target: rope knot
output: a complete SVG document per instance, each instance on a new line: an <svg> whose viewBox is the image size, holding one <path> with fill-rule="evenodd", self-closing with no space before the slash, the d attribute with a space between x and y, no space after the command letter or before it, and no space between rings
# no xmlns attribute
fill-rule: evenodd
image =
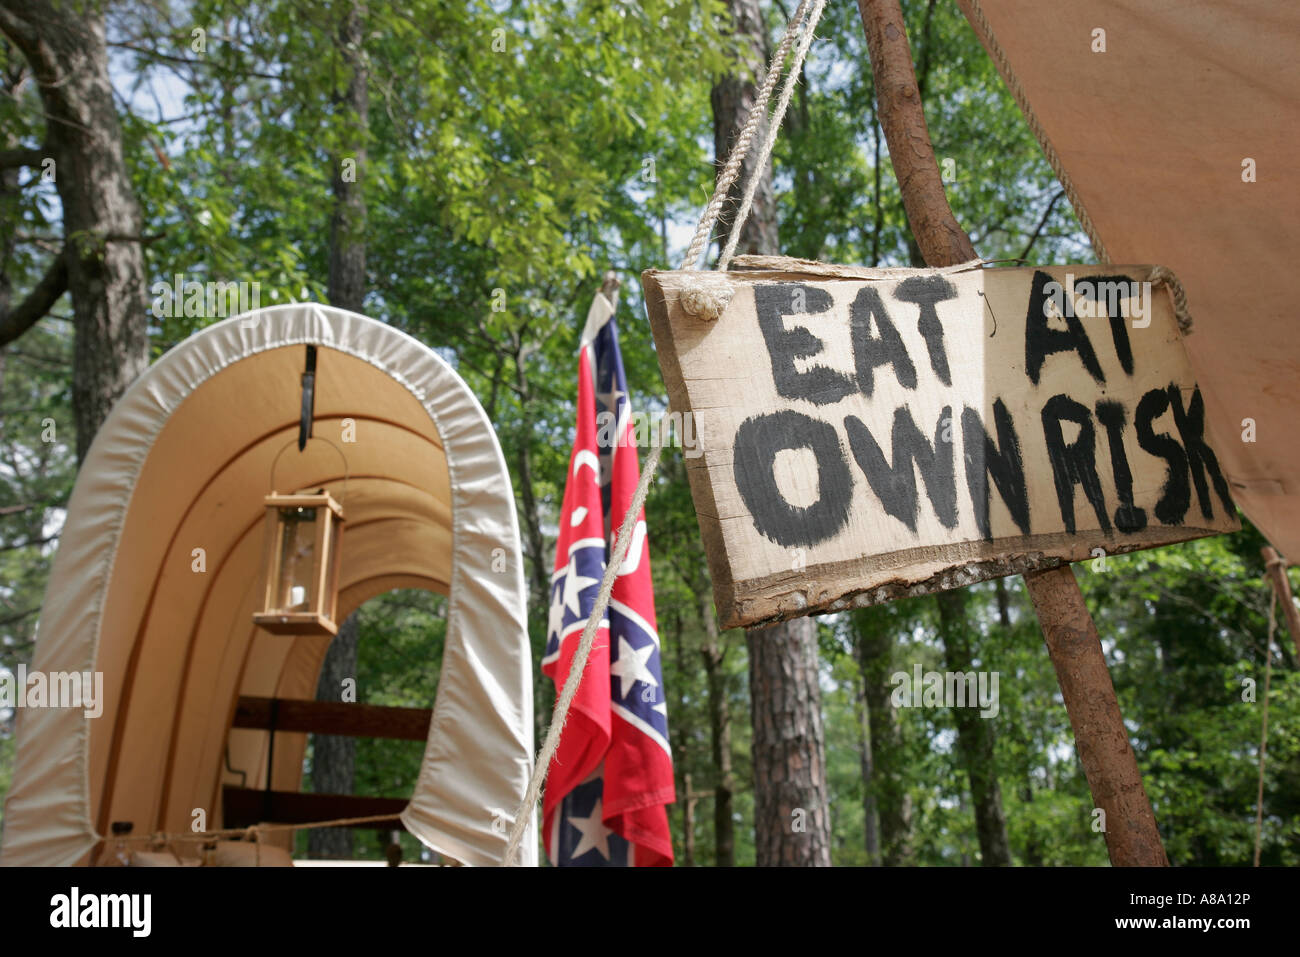
<svg viewBox="0 0 1300 957"><path fill-rule="evenodd" d="M691 318L706 321L716 321L726 309L734 295L734 288L725 280L708 281L691 279L683 286L679 294L679 303L684 313Z"/></svg>
<svg viewBox="0 0 1300 957"><path fill-rule="evenodd" d="M1166 267L1158 265L1152 267L1148 280L1153 286L1164 285L1168 287L1173 301L1175 316L1180 332L1185 335L1190 334L1192 327L1192 321L1184 288L1175 274Z"/></svg>

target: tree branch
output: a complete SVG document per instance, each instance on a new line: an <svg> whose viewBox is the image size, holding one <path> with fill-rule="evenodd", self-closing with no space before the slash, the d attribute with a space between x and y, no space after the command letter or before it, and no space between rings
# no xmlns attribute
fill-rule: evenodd
<svg viewBox="0 0 1300 957"><path fill-rule="evenodd" d="M1024 249L1021 253L1019 259L1027 262L1033 247L1041 236L1050 217L1059 200L1064 197L1064 190L1059 190L1052 198L1047 208Z"/></svg>
<svg viewBox="0 0 1300 957"><path fill-rule="evenodd" d="M42 545L57 540L59 536L57 533L52 535L15 543L0 545L0 552L12 551Z"/></svg>
<svg viewBox="0 0 1300 957"><path fill-rule="evenodd" d="M158 60L193 67L205 67L221 73L244 78L252 77L270 80L282 81L284 76L249 70L242 70L215 63L209 60L200 60L183 57L136 45L129 42L119 41L107 43L107 46L128 50Z"/></svg>
<svg viewBox="0 0 1300 957"><path fill-rule="evenodd" d="M5 627L19 622L40 611L40 606L33 606L21 612L0 619L0 627Z"/></svg>
<svg viewBox="0 0 1300 957"><path fill-rule="evenodd" d="M857 0L866 34L878 108L878 115L901 192L907 220L925 264L931 267L958 264L978 258L967 233L960 227L949 206L926 123L902 13L897 1L887 4L879 0Z"/></svg>
<svg viewBox="0 0 1300 957"><path fill-rule="evenodd" d="M51 264L49 269L37 285L17 307L0 317L0 345L4 345L18 338L45 315L52 308L68 287L68 274L65 254L61 251Z"/></svg>
<svg viewBox="0 0 1300 957"><path fill-rule="evenodd" d="M0 151L0 169L8 169L18 167L39 167L47 154L44 150L35 148L13 148Z"/></svg>

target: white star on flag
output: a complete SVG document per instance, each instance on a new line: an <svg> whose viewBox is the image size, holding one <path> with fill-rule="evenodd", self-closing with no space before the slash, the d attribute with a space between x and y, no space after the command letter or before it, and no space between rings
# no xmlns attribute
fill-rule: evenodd
<svg viewBox="0 0 1300 957"><path fill-rule="evenodd" d="M563 594L563 588L552 587L552 600L548 612L548 622L547 631L548 637L552 634L559 636L562 628L564 607Z"/></svg>
<svg viewBox="0 0 1300 957"><path fill-rule="evenodd" d="M639 650L634 648L624 637L619 635L619 653L617 661L611 662L610 673L621 681L619 698L626 698L638 681L657 687L658 683L654 675L647 667L647 662L654 649L654 644L648 644Z"/></svg>
<svg viewBox="0 0 1300 957"><path fill-rule="evenodd" d="M582 836L571 856L574 860L592 849L597 850L605 860L610 860L608 841L611 830L605 827L602 820L602 799L597 799L591 815L586 818L571 816L567 821L574 826Z"/></svg>
<svg viewBox="0 0 1300 957"><path fill-rule="evenodd" d="M563 605L576 615L582 615L579 603L580 599L580 593L586 588L599 583L600 579L578 575L576 556L571 556L565 578L563 589Z"/></svg>

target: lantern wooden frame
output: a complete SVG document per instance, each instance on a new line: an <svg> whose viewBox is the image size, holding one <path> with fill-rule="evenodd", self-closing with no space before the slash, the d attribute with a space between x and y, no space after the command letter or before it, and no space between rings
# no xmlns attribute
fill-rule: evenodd
<svg viewBox="0 0 1300 957"><path fill-rule="evenodd" d="M344 514L342 506L326 491L283 495L273 492L265 498L267 513L263 568L264 580L262 611L254 615L254 623L273 633L291 635L336 635L338 626L336 622L341 539ZM312 565L304 609L283 606L278 593L282 579L285 531L287 524L285 513L290 510L312 511L315 526L312 544Z"/></svg>

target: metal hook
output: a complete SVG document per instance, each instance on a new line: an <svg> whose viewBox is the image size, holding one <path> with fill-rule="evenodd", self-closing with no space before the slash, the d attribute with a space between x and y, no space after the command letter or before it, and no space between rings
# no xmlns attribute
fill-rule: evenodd
<svg viewBox="0 0 1300 957"><path fill-rule="evenodd" d="M340 506L344 504L346 499L349 476L349 466L345 455L339 446L330 440L321 437L311 436L309 440L323 442L333 448L339 454L343 464L343 489L339 498ZM290 439L277 453L272 462L269 479L269 486L272 492L276 491L274 476L280 457L291 447L295 444L296 439ZM302 452L303 446L299 446ZM301 489L294 491L305 491Z"/></svg>
<svg viewBox="0 0 1300 957"><path fill-rule="evenodd" d="M305 368L301 378L302 387L298 444L299 452L303 451L308 440L312 435L314 416L314 387L317 353L316 346L308 344L307 348Z"/></svg>

